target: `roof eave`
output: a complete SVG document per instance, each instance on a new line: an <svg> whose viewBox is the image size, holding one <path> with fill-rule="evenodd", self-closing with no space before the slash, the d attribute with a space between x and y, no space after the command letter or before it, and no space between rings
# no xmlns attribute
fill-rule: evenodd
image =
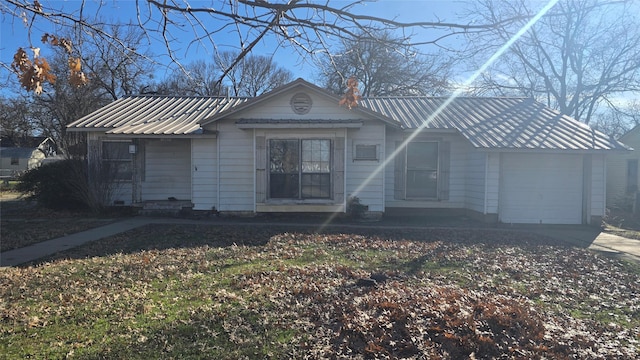
<svg viewBox="0 0 640 360"><path fill-rule="evenodd" d="M88 127L71 127L67 126L67 131L74 132L107 132L114 129L115 128L108 128Z"/></svg>
<svg viewBox="0 0 640 360"><path fill-rule="evenodd" d="M626 149L615 148L607 149L560 149L538 148L525 147L521 148L509 147L474 147L479 151L497 153L495 152L506 153L517 153L521 152L526 153L561 153L565 154L569 153L574 154L598 154L615 152L616 153L630 151Z"/></svg>
<svg viewBox="0 0 640 360"><path fill-rule="evenodd" d="M205 138L217 138L217 131L215 132L209 132L202 134L193 134L195 133L187 134L106 134L106 137L112 139L169 139L167 138L176 139L182 139Z"/></svg>

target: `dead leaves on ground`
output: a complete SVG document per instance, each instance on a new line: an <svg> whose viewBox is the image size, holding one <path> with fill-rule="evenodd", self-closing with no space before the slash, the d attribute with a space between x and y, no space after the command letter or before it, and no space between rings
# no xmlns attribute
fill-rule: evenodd
<svg viewBox="0 0 640 360"><path fill-rule="evenodd" d="M81 232L90 229L106 225L114 221L110 219L43 219L45 220L25 221L1 221L0 226L1 237L0 246L0 251L7 251L35 244L44 241Z"/></svg>
<svg viewBox="0 0 640 360"><path fill-rule="evenodd" d="M363 230L366 234L342 232L318 234L302 232L290 233L271 227L150 226L75 250L74 259L60 260L39 266L10 269L0 273L2 336L9 348L34 335L46 345L61 343L59 353L118 355L161 353L171 357L196 349L201 357L344 358L571 358L591 359L632 358L639 355L640 318L640 282L638 268L594 255L585 250L553 246L528 235L503 232L403 231ZM49 339L46 335L59 327L71 335L77 327L89 330L82 339ZM111 323L109 342L91 334L104 322ZM380 275L373 286L359 286L358 280L369 278L372 273Z"/></svg>

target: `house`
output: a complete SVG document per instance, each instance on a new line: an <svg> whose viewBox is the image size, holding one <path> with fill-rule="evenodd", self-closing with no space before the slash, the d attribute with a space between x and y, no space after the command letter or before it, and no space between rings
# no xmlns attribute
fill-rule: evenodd
<svg viewBox="0 0 640 360"><path fill-rule="evenodd" d="M599 224L605 212L606 154L628 150L626 146L579 122L530 99L520 98L468 98L394 97L362 99L357 107L350 109L338 105L340 98L300 78L288 84L255 98L163 97L128 97L120 99L70 124L68 130L87 133L90 158L112 164L121 169L119 181L124 185L113 199L116 203L137 205L170 199L187 202L195 210L215 210L228 213L345 212L348 199L356 196L372 215L430 209L440 212L461 212L490 222L550 224Z"/></svg>
<svg viewBox="0 0 640 360"><path fill-rule="evenodd" d="M627 152L616 152L610 153L607 157L607 207L639 211L636 198L638 191L638 186L640 185L638 164L640 159L640 152L636 151L631 151ZM618 140L635 149L640 149L640 126L636 126Z"/></svg>
<svg viewBox="0 0 640 360"><path fill-rule="evenodd" d="M14 178L23 172L40 166L45 159L56 154L56 147L52 139L43 137L33 137L25 140L25 144L18 146L8 139L3 138L0 148L0 176L4 179Z"/></svg>

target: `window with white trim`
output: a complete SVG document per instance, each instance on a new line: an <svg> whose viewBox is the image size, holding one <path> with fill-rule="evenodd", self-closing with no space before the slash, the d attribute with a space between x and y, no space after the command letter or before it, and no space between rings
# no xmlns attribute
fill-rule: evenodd
<svg viewBox="0 0 640 360"><path fill-rule="evenodd" d="M355 144L354 149L353 160L363 160L378 161L378 145L372 144Z"/></svg>
<svg viewBox="0 0 640 360"><path fill-rule="evenodd" d="M129 146L132 143L128 141L104 141L102 144L102 149L101 154L103 175L110 179L121 181L132 181L133 171L132 156L129 151Z"/></svg>
<svg viewBox="0 0 640 360"><path fill-rule="evenodd" d="M331 140L327 139L271 139L268 146L269 154L269 198L276 199L331 199Z"/></svg>
<svg viewBox="0 0 640 360"><path fill-rule="evenodd" d="M438 168L439 142L412 142L407 145L406 154L406 181L405 194L406 198L423 199L438 198Z"/></svg>

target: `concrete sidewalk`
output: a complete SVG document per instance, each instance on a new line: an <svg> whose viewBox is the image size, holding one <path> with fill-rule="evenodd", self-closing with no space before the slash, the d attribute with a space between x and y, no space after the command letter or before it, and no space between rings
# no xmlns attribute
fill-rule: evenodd
<svg viewBox="0 0 640 360"><path fill-rule="evenodd" d="M609 254L640 263L640 240L629 239L611 234L601 233L589 247L589 249Z"/></svg>
<svg viewBox="0 0 640 360"><path fill-rule="evenodd" d="M600 229L586 227L578 227L569 226L565 227L554 227L531 230L533 232L541 234L558 240L562 242L585 248L609 256L615 257L634 262L640 263L640 240L630 239L600 231Z"/></svg>
<svg viewBox="0 0 640 360"><path fill-rule="evenodd" d="M83 244L89 242L115 235L150 223L151 219L135 217L103 226L62 237L45 241L21 248L0 253L0 267L13 266L28 262L66 250Z"/></svg>
<svg viewBox="0 0 640 360"><path fill-rule="evenodd" d="M0 253L0 267L15 266L42 258L89 242L98 240L131 230L149 224L198 224L215 226L226 225L244 225L251 226L262 225L267 226L271 225L294 226L309 225L304 223L268 222L257 219L233 219L195 220L168 218L133 217L118 222L66 236L38 243L25 247ZM634 240L602 232L598 229L574 226L560 227L512 227L504 230L514 230L538 233L558 240L559 243L570 244L613 256L640 263L640 240ZM339 224L335 226L347 226L372 228L376 227L399 228L427 228L435 226L406 226L387 224L368 223L366 224Z"/></svg>

